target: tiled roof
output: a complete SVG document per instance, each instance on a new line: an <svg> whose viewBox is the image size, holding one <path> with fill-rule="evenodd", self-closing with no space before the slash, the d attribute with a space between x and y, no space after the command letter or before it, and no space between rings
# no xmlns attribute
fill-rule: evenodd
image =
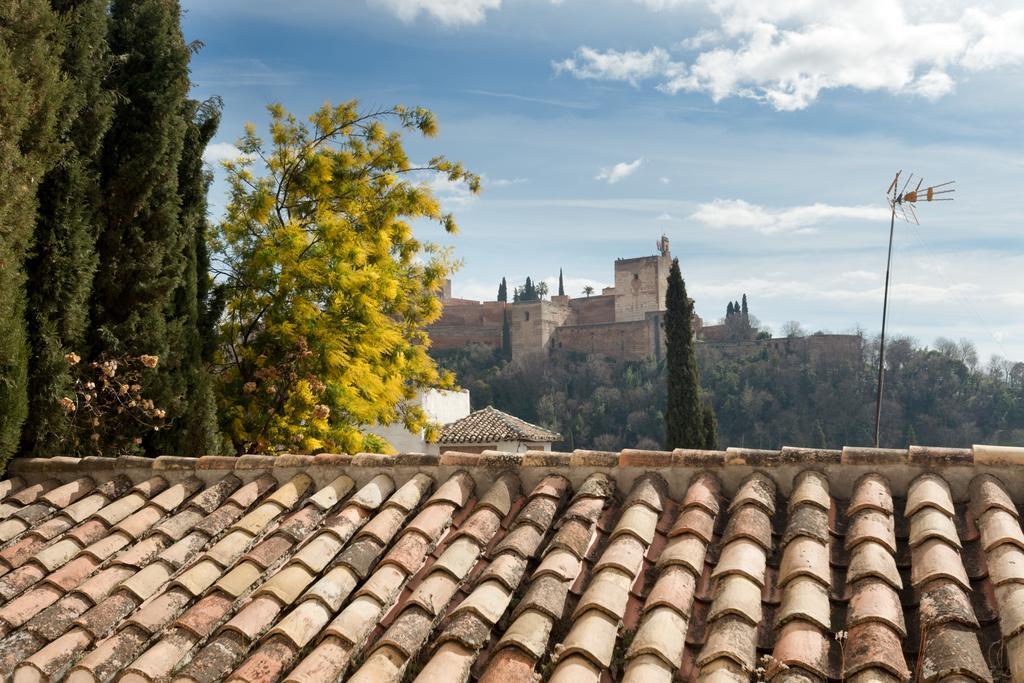
<svg viewBox="0 0 1024 683"><path fill-rule="evenodd" d="M562 439L561 435L488 406L465 417L443 426L439 442L444 444L495 443L503 441L556 442Z"/></svg>
<svg viewBox="0 0 1024 683"><path fill-rule="evenodd" d="M379 456L354 455L14 460L0 486L0 674L16 681L291 681L529 683L536 676L552 682L747 681L1024 681L1024 539L1019 520L1024 494L1024 449L973 449L717 451L546 452Z"/></svg>

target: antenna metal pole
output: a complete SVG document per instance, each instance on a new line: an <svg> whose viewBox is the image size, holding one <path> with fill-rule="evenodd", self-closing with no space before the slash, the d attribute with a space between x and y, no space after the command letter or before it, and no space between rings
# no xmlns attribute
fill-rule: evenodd
<svg viewBox="0 0 1024 683"><path fill-rule="evenodd" d="M885 342L885 333L887 313L887 305L889 286L892 249L896 211L896 204L895 200L898 189L894 189L894 199L892 206L891 221L884 293L882 326L881 328L879 361L876 406L874 447L879 448L880 434L881 403L883 394L884 372Z"/></svg>
<svg viewBox="0 0 1024 683"><path fill-rule="evenodd" d="M954 193L956 188L948 187L956 181L951 181L927 187L922 192L921 187L923 181L919 179L917 186L908 192L913 176L912 172L906 179L902 188L898 187L902 171L898 171L886 193L891 209L891 217L883 303L883 310L878 367L878 377L876 403L874 445L877 449L880 444L880 432L881 410L884 382L885 336L893 241L897 204L900 209L902 218L909 223L912 215L914 223L919 225L914 206L920 199L928 202L937 201L953 201L953 197L939 196ZM892 198L888 199L888 194L891 190ZM905 211L910 208L910 215Z"/></svg>

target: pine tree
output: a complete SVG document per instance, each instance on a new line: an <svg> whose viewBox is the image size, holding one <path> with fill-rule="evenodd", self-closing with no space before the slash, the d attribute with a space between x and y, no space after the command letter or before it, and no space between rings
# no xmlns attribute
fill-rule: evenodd
<svg viewBox="0 0 1024 683"><path fill-rule="evenodd" d="M29 410L22 437L22 453L40 455L60 452L68 421L58 400L72 393L66 353L80 352L88 319L88 299L97 260L95 249L100 199L98 168L100 145L110 121L112 98L102 85L109 68L107 0L58 0L53 3L62 18L62 68L68 89L59 118L59 161L43 178L38 191L39 211L35 229L33 254L26 264L28 301L26 317L31 353L29 365Z"/></svg>
<svg viewBox="0 0 1024 683"><path fill-rule="evenodd" d="M693 344L692 318L693 312L692 303L687 295L677 259L673 259L668 279L664 324L667 348L666 358L667 370L666 447L670 449L679 448L702 448L705 444L705 437L699 388L699 379Z"/></svg>
<svg viewBox="0 0 1024 683"><path fill-rule="evenodd" d="M558 296L565 296L565 292L563 280L563 275L561 267L559 272L558 291Z"/></svg>
<svg viewBox="0 0 1024 683"><path fill-rule="evenodd" d="M709 402L704 402L702 409L702 419L704 434L704 444L703 446L705 450L718 450L718 445L717 433L718 429L717 420L713 405Z"/></svg>
<svg viewBox="0 0 1024 683"><path fill-rule="evenodd" d="M507 302L507 285L506 278L502 276L502 279L498 289L497 301L505 303Z"/></svg>
<svg viewBox="0 0 1024 683"><path fill-rule="evenodd" d="M734 312L733 305L731 301L727 304L727 306L726 317L729 318L733 316Z"/></svg>
<svg viewBox="0 0 1024 683"><path fill-rule="evenodd" d="M741 310L742 316L745 321L749 320L749 313L747 299L745 292L742 296L741 305Z"/></svg>
<svg viewBox="0 0 1024 683"><path fill-rule="evenodd" d="M60 77L60 43L57 17L46 0L8 0L0 5L0 169L0 322L0 467L14 452L18 445L28 408L27 392L29 351L25 321L26 305L25 264L32 241L38 207L37 190L41 180L59 155L57 128L66 88Z"/></svg>
<svg viewBox="0 0 1024 683"><path fill-rule="evenodd" d="M110 48L116 59L109 86L119 95L111 125L105 137L101 164L104 219L96 246L103 258L96 272L91 300L91 357L150 354L160 357L159 370L146 388L146 395L165 411L173 430L185 429L191 409L187 402L186 361L181 343L189 323L174 302L186 274L187 234L181 223L178 176L186 130L189 50L180 30L180 9L176 0L114 0L110 8ZM153 449L153 432L146 432L146 447Z"/></svg>

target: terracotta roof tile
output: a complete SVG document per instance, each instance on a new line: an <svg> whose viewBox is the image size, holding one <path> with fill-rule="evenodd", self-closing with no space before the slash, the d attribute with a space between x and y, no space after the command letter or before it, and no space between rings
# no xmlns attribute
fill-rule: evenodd
<svg viewBox="0 0 1024 683"><path fill-rule="evenodd" d="M438 443L447 444L470 443L493 443L505 441L552 442L561 441L561 435L525 421L488 406L454 422L444 425Z"/></svg>
<svg viewBox="0 0 1024 683"><path fill-rule="evenodd" d="M552 680L749 680L759 664L774 682L906 680L912 669L921 680L1004 680L1024 673L1024 544L1014 495L1001 482L1017 480L999 465L971 480L966 499L954 504L944 467L970 468L967 459L907 461L905 451L857 455L874 471L853 484L833 460L795 458L803 451L789 451L740 455L763 470L739 481L722 458L699 461L707 470L680 480L675 468L695 466L674 454L653 474L636 477L637 467L613 471L618 453L592 458L584 480L564 458L521 468L517 458L477 460L465 470L400 458L390 470L387 458L293 458L279 471L271 458L247 461L249 484L229 472L201 492L187 459L174 460L175 469L147 470L148 460L127 471L141 486L120 475L91 488L87 464L59 471L42 487L42 468L0 482L0 496L36 487L8 509L0 533L0 675L90 677L127 682L144 679L302 681L418 678L423 681L529 681L538 673ZM781 465L802 468L789 483ZM957 469L955 489L962 495L965 475Z"/></svg>

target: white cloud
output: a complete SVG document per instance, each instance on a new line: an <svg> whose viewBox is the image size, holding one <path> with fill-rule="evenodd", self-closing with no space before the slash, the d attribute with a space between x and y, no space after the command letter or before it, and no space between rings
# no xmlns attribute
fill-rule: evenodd
<svg viewBox="0 0 1024 683"><path fill-rule="evenodd" d="M820 222L836 219L883 220L889 216L889 209L878 206L835 206L819 203L811 205L782 208L769 208L749 203L741 199L717 200L699 205L689 218L714 228L741 228L754 230L763 234L790 233L812 233Z"/></svg>
<svg viewBox="0 0 1024 683"><path fill-rule="evenodd" d="M668 213L660 213L656 218L656 220L661 221L674 221L675 217Z"/></svg>
<svg viewBox="0 0 1024 683"><path fill-rule="evenodd" d="M492 180L484 179L483 184L486 186L492 186L499 187L520 184L528 182L528 179L520 177L514 177L516 178L507 179L501 178Z"/></svg>
<svg viewBox="0 0 1024 683"><path fill-rule="evenodd" d="M429 189L441 202L446 208L457 207L463 207L472 203L477 199L477 195L472 192L464 181L451 181L444 173L433 173L421 181L421 185Z"/></svg>
<svg viewBox="0 0 1024 683"><path fill-rule="evenodd" d="M664 176L660 176L658 181L665 185L670 184L671 180L670 178Z"/></svg>
<svg viewBox="0 0 1024 683"><path fill-rule="evenodd" d="M646 52L609 50L602 52L583 45L577 49L573 57L552 63L556 73L567 72L579 79L591 79L625 81L636 86L640 80L651 78L664 72L671 63L669 53L663 49L656 47Z"/></svg>
<svg viewBox="0 0 1024 683"><path fill-rule="evenodd" d="M595 177L596 180L603 180L610 184L615 184L629 176L639 169L643 161L642 157L630 162L620 162L609 168L604 166Z"/></svg>
<svg viewBox="0 0 1024 683"><path fill-rule="evenodd" d="M707 93L715 101L736 96L762 100L778 110L790 111L806 108L825 90L844 88L915 95L934 100L953 91L959 73L1024 64L1024 11L1007 0L998 0L987 7L963 9L955 2L923 4L917 0L875 0L771 2L760 0L710 0L708 7L719 25L679 42L683 50L702 50L690 61L674 59L661 47L623 52L580 47L571 58L555 63L556 72L567 72L578 78L631 82L656 79L658 90L672 94L682 91ZM656 11L696 4L690 0L634 0Z"/></svg>
<svg viewBox="0 0 1024 683"><path fill-rule="evenodd" d="M234 144L222 142L211 142L205 148L203 154L203 160L208 163L218 163L224 161L244 158L247 156L237 148Z"/></svg>
<svg viewBox="0 0 1024 683"><path fill-rule="evenodd" d="M403 22L409 23L415 20L420 13L428 14L444 25L477 24L485 19L487 10L496 10L500 8L502 0L369 0L370 4L380 6L391 12Z"/></svg>

